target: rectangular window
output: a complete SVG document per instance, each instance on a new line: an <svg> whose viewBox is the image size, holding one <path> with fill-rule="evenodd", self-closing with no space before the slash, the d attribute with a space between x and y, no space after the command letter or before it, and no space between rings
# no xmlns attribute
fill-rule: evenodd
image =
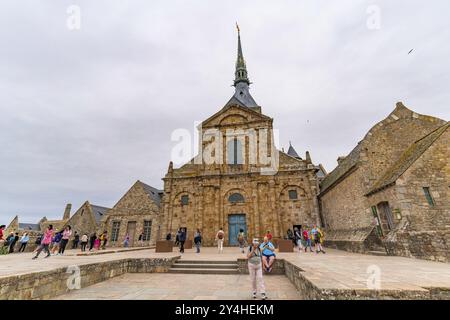
<svg viewBox="0 0 450 320"><path fill-rule="evenodd" d="M298 195L296 190L289 190L289 198L290 200L294 200L298 199Z"/></svg>
<svg viewBox="0 0 450 320"><path fill-rule="evenodd" d="M151 236L151 232L152 222L151 220L145 220L144 223L143 237L143 241L150 241Z"/></svg>
<svg viewBox="0 0 450 320"><path fill-rule="evenodd" d="M182 195L181 198L181 204L184 205L188 205L189 203L189 196L187 195Z"/></svg>
<svg viewBox="0 0 450 320"><path fill-rule="evenodd" d="M120 226L120 221L114 221L112 225L111 240L113 242L117 242L119 236Z"/></svg>
<svg viewBox="0 0 450 320"><path fill-rule="evenodd" d="M434 200L430 192L430 191L429 187L423 187L423 190L426 198L430 206L434 206L435 204Z"/></svg>

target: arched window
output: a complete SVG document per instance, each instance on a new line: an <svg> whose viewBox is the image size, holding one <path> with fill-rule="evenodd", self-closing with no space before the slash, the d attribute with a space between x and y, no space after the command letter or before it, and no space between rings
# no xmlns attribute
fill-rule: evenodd
<svg viewBox="0 0 450 320"><path fill-rule="evenodd" d="M243 196L239 193L234 193L230 195L228 199L230 201L228 202L235 203L241 203L245 202L245 200Z"/></svg>
<svg viewBox="0 0 450 320"><path fill-rule="evenodd" d="M236 165L239 164L243 164L243 150L241 141L237 138L234 138L227 143L227 164L232 164Z"/></svg>

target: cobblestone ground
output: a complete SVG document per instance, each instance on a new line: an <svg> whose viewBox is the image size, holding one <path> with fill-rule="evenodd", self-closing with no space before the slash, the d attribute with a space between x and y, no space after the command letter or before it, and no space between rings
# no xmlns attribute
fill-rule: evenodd
<svg viewBox="0 0 450 320"><path fill-rule="evenodd" d="M221 275L179 274L127 274L116 278L78 290L71 291L70 293L57 297L58 300L63 299L77 300L92 299L110 299L117 300L121 299L154 300L166 299L175 300L183 299L188 300L202 299L203 300L222 300L237 299L241 300L252 299L251 292L251 283L248 275ZM277 275L264 277L267 292L269 299L290 299L295 300L300 298L295 288L285 276L278 276Z"/></svg>

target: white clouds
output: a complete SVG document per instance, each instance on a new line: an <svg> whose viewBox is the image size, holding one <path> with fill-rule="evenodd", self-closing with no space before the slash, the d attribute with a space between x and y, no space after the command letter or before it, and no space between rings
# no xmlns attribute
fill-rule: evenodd
<svg viewBox="0 0 450 320"><path fill-rule="evenodd" d="M170 138L171 131L182 126L191 130L193 121L205 119L221 108L231 96L236 48L235 20L241 25L244 53L252 82L252 94L266 114L274 118L285 147L290 139L300 154L309 149L314 161L324 163L327 169L332 169L338 156L348 153L374 123L388 114L399 99L418 112L448 118L450 72L450 23L447 16L450 8L449 1L435 1L425 6L421 1L394 2L390 1L225 1L221 2L191 1L61 1L56 4L45 1L11 1L0 4L0 151L0 220L8 220L19 212L25 220L35 221L44 214L50 217L61 216L65 202L72 202L75 208L87 199L104 206L112 206L137 178L161 188L161 178L166 172L172 145ZM81 7L81 30L71 31L66 28L67 7L75 3ZM367 7L374 4L381 8L381 27L378 31L366 29Z"/></svg>

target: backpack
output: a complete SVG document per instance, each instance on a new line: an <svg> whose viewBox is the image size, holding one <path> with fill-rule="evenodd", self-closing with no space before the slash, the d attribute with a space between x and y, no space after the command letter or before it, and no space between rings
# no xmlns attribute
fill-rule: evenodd
<svg viewBox="0 0 450 320"><path fill-rule="evenodd" d="M221 231L219 231L218 235L218 239L222 240L224 236L223 232Z"/></svg>

